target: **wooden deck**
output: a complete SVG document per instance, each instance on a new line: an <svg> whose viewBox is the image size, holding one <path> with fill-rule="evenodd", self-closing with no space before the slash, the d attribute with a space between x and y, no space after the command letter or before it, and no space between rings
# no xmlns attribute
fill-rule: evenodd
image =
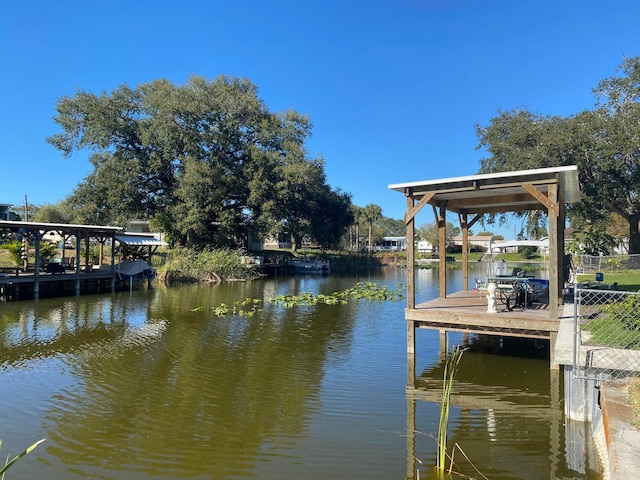
<svg viewBox="0 0 640 480"><path fill-rule="evenodd" d="M559 320L550 318L551 312L547 305L535 303L524 311L507 311L505 306L498 301L498 313L487 313L487 305L486 292L480 291L463 291L450 294L445 298L439 298L419 304L413 309L405 309L405 320L414 322L415 328L424 328L485 334L521 337L550 339L554 338L559 328Z"/></svg>
<svg viewBox="0 0 640 480"><path fill-rule="evenodd" d="M118 287L122 288L123 282L118 280L116 273L109 267L98 269L74 271L67 270L63 272L53 273L38 272L38 276L33 272L0 275L0 302L14 300L24 300L50 297L55 296L63 296L112 291Z"/></svg>

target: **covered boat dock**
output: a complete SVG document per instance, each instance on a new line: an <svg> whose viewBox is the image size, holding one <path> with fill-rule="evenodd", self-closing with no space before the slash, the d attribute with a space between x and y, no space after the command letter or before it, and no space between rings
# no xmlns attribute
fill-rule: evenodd
<svg viewBox="0 0 640 480"><path fill-rule="evenodd" d="M127 234L121 227L107 226L9 221L0 221L0 234L14 235L17 240L22 242L23 257L21 266L3 267L0 271L0 297L5 300L30 298L37 299L42 295L49 296L114 291L118 281L124 281L118 274L118 264L116 264L116 245L120 246L124 254L142 258L148 262L155 248L165 244L151 235L137 234ZM56 243L56 254L54 259L44 259L40 251L42 242ZM107 262L104 254L106 245L111 247ZM131 281L130 277L124 280Z"/></svg>
<svg viewBox="0 0 640 480"><path fill-rule="evenodd" d="M496 335L545 339L550 342L550 360L552 368L557 368L553 354L562 311L564 277L564 231L566 219L566 205L580 200L577 166L558 167L477 175L388 185L390 189L400 192L407 198L404 219L408 239L415 239L415 217L425 206L431 205L438 228L439 242L439 298L415 305L415 242L407 242L407 306L404 314L407 324L407 352L411 360L415 354L415 328L432 328L445 332L449 330ZM511 311L489 312L485 292L469 291L468 260L470 228L487 214L524 212L544 209L548 215L549 245L549 305L519 312ZM462 253L463 291L447 293L446 242L446 230L447 212L455 212L458 217L463 240Z"/></svg>

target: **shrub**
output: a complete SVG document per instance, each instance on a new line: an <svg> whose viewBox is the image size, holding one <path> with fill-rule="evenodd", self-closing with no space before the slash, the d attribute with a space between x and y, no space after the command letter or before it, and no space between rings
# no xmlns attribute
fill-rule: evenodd
<svg viewBox="0 0 640 480"><path fill-rule="evenodd" d="M176 282L195 282L199 281L212 282L218 282L229 279L244 279L255 278L260 275L255 265L246 265L243 259L245 253L241 250L234 250L225 248L196 250L184 248L172 249L168 254L164 272L161 276L162 280L169 283Z"/></svg>
<svg viewBox="0 0 640 480"><path fill-rule="evenodd" d="M10 252L10 256L15 265L18 266L22 263L21 254L22 242L16 241L6 243L1 246L1 248L5 249Z"/></svg>

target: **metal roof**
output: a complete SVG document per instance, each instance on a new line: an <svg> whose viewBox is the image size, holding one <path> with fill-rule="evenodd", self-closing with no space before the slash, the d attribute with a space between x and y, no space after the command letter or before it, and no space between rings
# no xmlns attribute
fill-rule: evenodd
<svg viewBox="0 0 640 480"><path fill-rule="evenodd" d="M34 230L38 230L43 232L54 231L60 231L74 234L79 231L83 233L96 234L112 234L119 231L123 231L121 227L102 226L94 225L70 224L45 223L39 222L5 221L0 220L0 229L19 230L17 229Z"/></svg>
<svg viewBox="0 0 640 480"><path fill-rule="evenodd" d="M541 208L541 201L531 193L531 187L541 194L547 196L550 185L558 185L565 203L574 203L580 201L580 194L577 165L568 166L494 173L396 184L389 185L389 189L398 191L415 199L419 199L428 194L432 194L429 204L445 207L448 211L472 213L494 213L536 210Z"/></svg>
<svg viewBox="0 0 640 480"><path fill-rule="evenodd" d="M166 243L152 236L136 235L116 235L115 239L124 244L131 246L166 246Z"/></svg>

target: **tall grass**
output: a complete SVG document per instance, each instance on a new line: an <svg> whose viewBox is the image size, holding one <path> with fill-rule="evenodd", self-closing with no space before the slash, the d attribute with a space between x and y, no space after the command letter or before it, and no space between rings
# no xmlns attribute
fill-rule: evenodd
<svg viewBox="0 0 640 480"><path fill-rule="evenodd" d="M4 480L5 472L11 467L19 460L28 454L33 450L41 443L45 441L45 439L41 439L25 449L25 450L11 459L7 458L5 462L4 466L0 467L0 479ZM0 440L0 451L2 446L2 440Z"/></svg>
<svg viewBox="0 0 640 480"><path fill-rule="evenodd" d="M167 255L166 263L161 269L159 278L167 283L188 282L217 282L235 279L247 279L259 277L259 273L254 266L246 264L243 260L245 253L241 250L233 250L228 248L195 250L183 248L178 248L170 251Z"/></svg>
<svg viewBox="0 0 640 480"><path fill-rule="evenodd" d="M451 352L447 346L445 353L442 394L438 434L436 468L440 472L444 472L447 454L447 434L449 419L451 393L455 376L461 359L463 354L466 349L457 345Z"/></svg>

